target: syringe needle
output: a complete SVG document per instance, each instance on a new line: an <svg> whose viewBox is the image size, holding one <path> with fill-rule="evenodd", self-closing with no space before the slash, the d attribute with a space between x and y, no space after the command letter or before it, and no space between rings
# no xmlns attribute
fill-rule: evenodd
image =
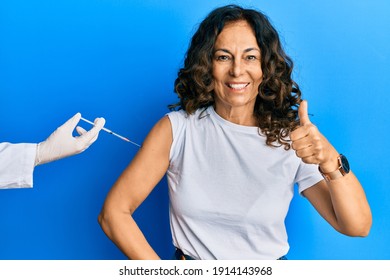
<svg viewBox="0 0 390 280"><path fill-rule="evenodd" d="M101 129L108 133L113 135L123 140L139 147L141 147L140 145L132 141L125 137L113 132L113 131L110 130L104 127ZM81 116L81 120L82 120L90 124L95 125L94 123L82 117Z"/></svg>

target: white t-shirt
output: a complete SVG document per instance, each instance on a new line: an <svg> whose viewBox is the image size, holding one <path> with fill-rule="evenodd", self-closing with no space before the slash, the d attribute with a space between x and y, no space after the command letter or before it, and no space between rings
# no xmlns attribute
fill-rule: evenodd
<svg viewBox="0 0 390 280"><path fill-rule="evenodd" d="M37 144L21 143L22 144L0 143L0 189L13 188L32 188L33 184L33 175L34 165L36 154Z"/></svg>
<svg viewBox="0 0 390 280"><path fill-rule="evenodd" d="M206 109L199 109L192 116L182 111L172 112L168 114L173 129L173 141L170 153L170 163L167 174L170 199L170 222L174 246L178 247L186 254L196 259L276 259L288 253L289 247L284 223L294 191L294 184L298 184L300 193L323 179L316 166L303 163L292 150L285 151L283 147L276 148L265 145L265 136L259 134L259 128L238 125L221 118L211 106Z"/></svg>

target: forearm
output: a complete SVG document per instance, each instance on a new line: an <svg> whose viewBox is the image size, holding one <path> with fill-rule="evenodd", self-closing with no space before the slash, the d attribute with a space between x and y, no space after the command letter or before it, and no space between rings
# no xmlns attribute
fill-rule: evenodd
<svg viewBox="0 0 390 280"><path fill-rule="evenodd" d="M349 172L349 165L345 157L338 153L337 151L310 121L308 113L306 100L301 102L298 112L300 121L300 127L291 132L290 136L292 143L292 148L296 151L296 155L304 162L310 164L318 164L321 171L326 179L318 183L315 186L304 191L304 194L321 215L337 230L347 235L356 236L366 236L370 230L372 221L371 212L363 189L359 182L352 172Z"/></svg>
<svg viewBox="0 0 390 280"><path fill-rule="evenodd" d="M368 235L372 222L371 211L364 192L363 188L354 174L352 172L341 178L327 182L333 207L338 230L345 234L353 236L364 236Z"/></svg>
<svg viewBox="0 0 390 280"><path fill-rule="evenodd" d="M160 259L159 257L149 244L136 223L130 214L130 213L110 211L111 213L103 210L99 217L99 222L104 232L129 259L146 260L156 260Z"/></svg>

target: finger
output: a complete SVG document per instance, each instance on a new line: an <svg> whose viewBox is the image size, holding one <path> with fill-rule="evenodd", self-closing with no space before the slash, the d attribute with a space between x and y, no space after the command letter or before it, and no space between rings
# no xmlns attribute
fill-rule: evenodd
<svg viewBox="0 0 390 280"><path fill-rule="evenodd" d="M296 148L295 152L297 156L298 157L302 159L310 157L315 156L315 155L311 146L308 146L303 148L297 149Z"/></svg>
<svg viewBox="0 0 390 280"><path fill-rule="evenodd" d="M312 146L311 140L307 138L309 137L304 137L297 140L292 141L292 149L296 150L295 151L307 148L308 147Z"/></svg>
<svg viewBox="0 0 390 280"><path fill-rule="evenodd" d="M78 122L80 121L81 115L80 113L76 113L73 117L67 120L64 124L59 127L60 130L67 133L72 133Z"/></svg>
<svg viewBox="0 0 390 280"><path fill-rule="evenodd" d="M66 122L67 125L70 125L68 126L73 128L71 129L73 130L77 124L80 120L81 116L81 113L76 113L73 117Z"/></svg>
<svg viewBox="0 0 390 280"><path fill-rule="evenodd" d="M102 118L97 118L94 120L95 128L96 126L99 130L104 127L105 123L105 119L101 117Z"/></svg>
<svg viewBox="0 0 390 280"><path fill-rule="evenodd" d="M82 135L80 136L80 140L85 142L86 143L93 143L97 138L97 136L102 128L103 128L105 123L105 119L103 118L97 118L94 123L95 123L94 127Z"/></svg>
<svg viewBox="0 0 390 280"><path fill-rule="evenodd" d="M293 142L301 139L304 138L309 135L310 131L307 127L301 127L303 126L299 127L290 133L290 140L293 141Z"/></svg>
<svg viewBox="0 0 390 280"><path fill-rule="evenodd" d="M311 122L308 115L308 105L306 100L303 100L300 104L298 111L298 115L300 120L300 125L303 126L307 124L311 124Z"/></svg>
<svg viewBox="0 0 390 280"><path fill-rule="evenodd" d="M312 156L302 157L301 159L304 163L309 164L317 164L317 166L320 162L316 156L314 155L310 155Z"/></svg>
<svg viewBox="0 0 390 280"><path fill-rule="evenodd" d="M83 128L79 126L78 127L77 125L76 130L80 136L81 135L82 135L86 133L87 131Z"/></svg>

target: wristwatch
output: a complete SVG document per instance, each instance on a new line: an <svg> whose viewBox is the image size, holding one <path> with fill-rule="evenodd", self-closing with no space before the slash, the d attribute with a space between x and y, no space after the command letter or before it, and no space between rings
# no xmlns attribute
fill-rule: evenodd
<svg viewBox="0 0 390 280"><path fill-rule="evenodd" d="M325 173L321 171L320 167L318 167L319 171L327 182L328 181L334 180L338 178L340 178L344 176L350 172L350 168L349 163L347 159L344 155L340 154L338 158L338 162L339 166L337 170L333 171L334 172Z"/></svg>

